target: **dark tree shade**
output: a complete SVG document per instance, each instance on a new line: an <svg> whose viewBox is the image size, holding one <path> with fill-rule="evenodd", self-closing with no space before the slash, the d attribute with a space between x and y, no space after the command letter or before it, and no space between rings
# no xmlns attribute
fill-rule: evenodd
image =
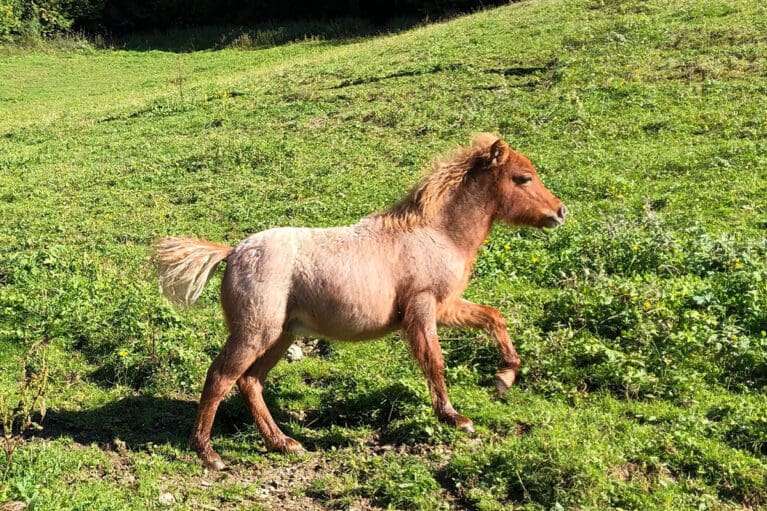
<svg viewBox="0 0 767 511"><path fill-rule="evenodd" d="M261 0L101 0L100 5L75 19L76 26L87 29L123 32L184 26L194 26L220 24L235 24L240 25L278 19L323 19L347 17L363 18L376 23L383 23L392 18L401 17L427 17L434 18L455 13L472 11L484 7L508 3L503 1L453 0L333 0L322 2L299 0L290 2ZM81 0L92 5L94 0ZM77 4L79 0L70 0L70 4Z"/></svg>

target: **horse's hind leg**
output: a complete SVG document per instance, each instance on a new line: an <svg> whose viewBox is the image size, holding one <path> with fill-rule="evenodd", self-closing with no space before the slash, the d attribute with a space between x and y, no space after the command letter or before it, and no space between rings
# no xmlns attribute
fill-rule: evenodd
<svg viewBox="0 0 767 511"><path fill-rule="evenodd" d="M251 344L250 339L230 335L226 343L209 368L198 408L195 424L189 440L191 446L208 466L217 470L223 469L224 465L220 457L210 445L210 434L217 408L236 380L246 371L269 344L266 338L264 343Z"/></svg>
<svg viewBox="0 0 767 511"><path fill-rule="evenodd" d="M293 342L293 337L288 334L283 334L278 341L271 346L264 354L255 361L252 365L237 381L240 392L250 408L257 426L265 441L268 450L273 451L301 453L303 449L300 443L284 434L274 421L263 399L263 385L267 375L281 358Z"/></svg>

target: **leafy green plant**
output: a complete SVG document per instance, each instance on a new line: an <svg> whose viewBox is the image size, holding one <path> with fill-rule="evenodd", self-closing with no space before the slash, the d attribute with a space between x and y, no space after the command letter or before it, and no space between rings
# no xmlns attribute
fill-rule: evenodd
<svg viewBox="0 0 767 511"><path fill-rule="evenodd" d="M13 33L18 33L22 25L21 13L22 9L20 0L3 0L0 4L0 41L8 40Z"/></svg>
<svg viewBox="0 0 767 511"><path fill-rule="evenodd" d="M0 393L0 417L2 429L2 445L4 457L0 482L0 496L7 499L7 490L8 476L13 465L15 452L24 442L24 435L30 431L43 429L40 423L45 418L48 377L48 366L46 362L44 350L47 338L33 343L21 360L20 373L14 391Z"/></svg>

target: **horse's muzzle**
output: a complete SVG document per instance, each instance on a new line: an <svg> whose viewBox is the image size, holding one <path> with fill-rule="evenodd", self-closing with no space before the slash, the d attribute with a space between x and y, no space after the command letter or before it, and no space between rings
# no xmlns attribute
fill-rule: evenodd
<svg viewBox="0 0 767 511"><path fill-rule="evenodd" d="M548 215L544 219L542 227L554 228L564 223L567 212L567 208L563 203L558 209L555 214Z"/></svg>

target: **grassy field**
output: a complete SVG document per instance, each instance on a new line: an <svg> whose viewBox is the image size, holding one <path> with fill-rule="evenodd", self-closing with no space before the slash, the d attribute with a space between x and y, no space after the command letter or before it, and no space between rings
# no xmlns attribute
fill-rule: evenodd
<svg viewBox="0 0 767 511"><path fill-rule="evenodd" d="M0 48L0 387L4 411L13 408L21 356L35 342L46 338L47 410L41 430L27 434L0 489L0 501L24 501L30 509L672 509L723 510L767 508L767 5L751 0L576 0L534 0L372 39L308 38L277 45L235 44L188 52L101 49L87 45ZM467 297L501 308L524 364L519 384L500 400L491 382L498 356L489 338L474 332L442 331L450 395L458 411L473 419L478 433L471 437L439 424L432 413L425 382L398 336L363 344L306 343L308 358L276 366L266 395L279 423L310 450L300 457L269 454L235 391L219 412L212 441L232 470L207 473L185 443L206 369L225 338L216 289L220 271L193 310L176 311L160 298L148 246L163 235L192 235L231 244L268 227L346 225L397 200L436 156L464 143L477 131L495 131L535 162L545 184L568 204L570 220L555 232L495 229L477 263ZM28 371L44 367L37 357Z"/></svg>

